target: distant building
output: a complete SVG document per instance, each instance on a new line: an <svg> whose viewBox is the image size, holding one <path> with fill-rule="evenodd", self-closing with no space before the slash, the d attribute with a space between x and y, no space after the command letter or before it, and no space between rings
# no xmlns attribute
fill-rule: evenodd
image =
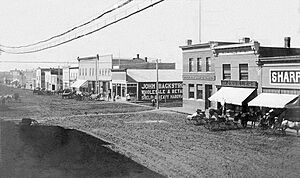
<svg viewBox="0 0 300 178"><path fill-rule="evenodd" d="M63 89L67 89L71 88L71 85L76 81L78 77L78 73L79 67L75 67L65 66L67 67L63 67Z"/></svg>
<svg viewBox="0 0 300 178"><path fill-rule="evenodd" d="M35 83L36 85L35 79L36 81L36 71L34 70L26 70L24 71L23 72L25 81L24 82L25 84L25 88L28 89L32 89L36 88Z"/></svg>
<svg viewBox="0 0 300 178"><path fill-rule="evenodd" d="M5 72L0 72L0 83L2 83L8 85L9 85L12 80L12 75L11 77L10 72L4 71Z"/></svg>
<svg viewBox="0 0 300 178"><path fill-rule="evenodd" d="M10 76L11 74L12 78L11 84L16 87L26 86L25 85L25 79L24 75L22 71L17 69L12 70L10 72Z"/></svg>
<svg viewBox="0 0 300 178"><path fill-rule="evenodd" d="M36 73L36 87L42 88L46 88L45 81L45 71L49 71L51 69L47 68L37 68Z"/></svg>
<svg viewBox="0 0 300 178"><path fill-rule="evenodd" d="M114 69L155 69L155 63L151 63L147 61L147 58L141 59L138 54L137 57L132 59L120 59L113 58L113 55L105 55L101 56L97 55L91 57L77 58L79 67L78 72L78 82L73 85L79 88L78 84L88 87L82 87L82 90L85 91L99 93L105 95L111 91L112 87L112 82L111 84L112 77L111 70ZM160 69L175 69L175 63L160 63L159 66Z"/></svg>
<svg viewBox="0 0 300 178"><path fill-rule="evenodd" d="M45 72L45 89L49 91L54 91L62 89L62 69L60 68L50 68L50 70L46 71Z"/></svg>

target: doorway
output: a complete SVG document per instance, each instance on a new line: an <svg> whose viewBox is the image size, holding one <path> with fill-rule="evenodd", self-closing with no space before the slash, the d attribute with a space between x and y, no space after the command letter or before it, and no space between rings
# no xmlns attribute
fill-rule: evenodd
<svg viewBox="0 0 300 178"><path fill-rule="evenodd" d="M211 101L208 100L208 99L212 94L212 85L205 85L205 109L207 109L211 107Z"/></svg>

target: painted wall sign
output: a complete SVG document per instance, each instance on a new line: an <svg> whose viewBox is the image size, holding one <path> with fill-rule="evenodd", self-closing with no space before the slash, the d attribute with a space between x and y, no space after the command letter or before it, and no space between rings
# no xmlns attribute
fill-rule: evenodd
<svg viewBox="0 0 300 178"><path fill-rule="evenodd" d="M256 88L258 85L259 84L255 81L244 81L228 80L221 80L221 86L236 87L251 87Z"/></svg>
<svg viewBox="0 0 300 178"><path fill-rule="evenodd" d="M170 102L176 100L182 100L183 96L183 86L182 82L159 82L159 100L165 100L163 101ZM138 100L143 101L150 101L154 98L156 97L156 83L154 82L140 82L138 85Z"/></svg>
<svg viewBox="0 0 300 178"><path fill-rule="evenodd" d="M183 74L183 80L201 80L210 81L214 81L215 79L216 78L212 75L202 74Z"/></svg>
<svg viewBox="0 0 300 178"><path fill-rule="evenodd" d="M300 84L300 69L294 69L276 70L272 70L271 68L270 73L270 83L273 84Z"/></svg>

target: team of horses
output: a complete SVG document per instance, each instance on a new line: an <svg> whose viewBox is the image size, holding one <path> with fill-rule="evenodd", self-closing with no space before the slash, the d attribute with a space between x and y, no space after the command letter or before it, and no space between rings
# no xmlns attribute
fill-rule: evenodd
<svg viewBox="0 0 300 178"><path fill-rule="evenodd" d="M205 125L210 122L217 123L219 126L220 124L227 125L234 125L236 126L238 122L243 128L247 128L250 121L251 123L250 128L255 128L256 124L260 128L265 130L269 129L275 131L279 130L283 132L282 133L286 134L286 129L288 128L293 129L297 131L297 136L300 129L300 122L289 121L285 119L285 110L280 110L276 114L273 109L264 114L260 111L256 111L240 112L235 113L231 111L227 112L224 114L219 110L213 109L209 109L207 118L204 112L200 112L197 114L187 116L186 121L191 121L198 124L201 123Z"/></svg>

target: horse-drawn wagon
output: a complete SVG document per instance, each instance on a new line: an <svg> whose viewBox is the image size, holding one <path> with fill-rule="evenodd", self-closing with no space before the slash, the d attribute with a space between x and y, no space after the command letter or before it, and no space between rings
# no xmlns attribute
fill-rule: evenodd
<svg viewBox="0 0 300 178"><path fill-rule="evenodd" d="M186 121L187 124L191 123L195 125L202 125L209 130L217 130L224 129L237 128L238 126L238 120L236 120L228 115L221 115L221 113L214 109L210 109L208 114L210 115L207 117L206 118L205 112L198 109L197 112L192 115L187 116Z"/></svg>

